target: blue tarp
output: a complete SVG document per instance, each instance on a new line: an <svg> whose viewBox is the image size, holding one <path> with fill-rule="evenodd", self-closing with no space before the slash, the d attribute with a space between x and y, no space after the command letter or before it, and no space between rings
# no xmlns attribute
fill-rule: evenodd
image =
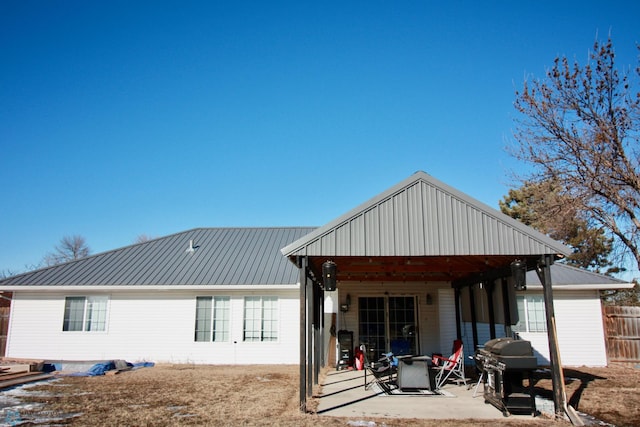
<svg viewBox="0 0 640 427"><path fill-rule="evenodd" d="M84 372L78 372L69 374L69 376L95 376L104 375L107 371L115 369L115 365L113 361L98 363L93 365L88 371Z"/></svg>
<svg viewBox="0 0 640 427"><path fill-rule="evenodd" d="M138 362L140 363L136 363L132 364L133 369L136 369L146 367L151 367L155 366L155 363L151 362Z"/></svg>
<svg viewBox="0 0 640 427"><path fill-rule="evenodd" d="M106 361L104 362L97 363L92 366L86 371L75 372L61 375L68 376L97 376L104 375L108 371L116 369L116 364L112 361ZM132 363L126 362L127 367L133 369L137 369L145 367L153 367L155 364L152 362L146 362ZM45 366L45 369L52 369L49 371L55 370L59 371L63 370L62 364L55 363L57 364L48 365L52 367Z"/></svg>

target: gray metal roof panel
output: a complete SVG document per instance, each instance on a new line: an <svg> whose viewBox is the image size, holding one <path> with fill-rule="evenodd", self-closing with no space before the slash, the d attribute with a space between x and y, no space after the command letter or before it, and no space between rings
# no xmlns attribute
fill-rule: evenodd
<svg viewBox="0 0 640 427"><path fill-rule="evenodd" d="M280 254L280 248L312 231L313 227L267 227L261 228L198 228L98 254L66 263L26 273L0 280L0 289L4 286L82 286L173 285L271 285L296 284L299 279L298 269ZM187 251L190 239L194 241L195 250L191 253Z"/></svg>
<svg viewBox="0 0 640 427"><path fill-rule="evenodd" d="M560 263L554 263L551 267L552 286L573 285L615 285L626 284L627 282L616 278ZM535 271L528 271L526 277L527 285L542 286L537 274Z"/></svg>
<svg viewBox="0 0 640 427"><path fill-rule="evenodd" d="M352 210L283 248L282 253L287 256L301 255L314 256L426 256L473 255L510 255L571 254L568 247L422 172L418 172L408 178Z"/></svg>

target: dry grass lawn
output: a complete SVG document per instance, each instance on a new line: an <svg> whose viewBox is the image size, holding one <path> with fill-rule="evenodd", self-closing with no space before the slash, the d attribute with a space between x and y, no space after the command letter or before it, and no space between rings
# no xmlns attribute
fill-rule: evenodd
<svg viewBox="0 0 640 427"><path fill-rule="evenodd" d="M629 366L611 366L606 368L577 368L564 370L567 396L569 403L579 411L593 416L598 419L619 427L628 426L640 426L640 369ZM537 381L537 393L552 398L552 388L550 379L546 378Z"/></svg>
<svg viewBox="0 0 640 427"><path fill-rule="evenodd" d="M523 421L506 418L497 422L460 420L410 420L378 419L356 420L303 414L298 411L298 366L220 366L180 365L158 365L154 367L99 377L65 377L58 381L44 383L35 387L36 393L29 397L29 401L44 403L44 409L38 410L50 414L79 414L56 424L91 426L186 426L190 425L211 426L245 426L262 425L285 426L345 426L351 421L374 421L377 425L398 426L493 426L497 424L507 426L541 425L548 426L568 426L564 421L554 421L540 417ZM568 396L577 409L620 427L640 425L640 370L632 368L617 368L567 370ZM552 385L548 379L541 379L537 384L539 391L550 390ZM22 421L37 420L37 414L21 410Z"/></svg>

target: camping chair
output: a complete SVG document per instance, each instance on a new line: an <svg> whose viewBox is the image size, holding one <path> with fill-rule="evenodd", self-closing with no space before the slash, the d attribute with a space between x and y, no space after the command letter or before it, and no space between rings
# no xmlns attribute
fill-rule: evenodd
<svg viewBox="0 0 640 427"><path fill-rule="evenodd" d="M465 387L467 384L464 369L464 359L463 344L461 340L455 340L453 347L452 354L448 359L438 355L433 355L432 362L437 373L435 379L435 386L436 390L440 389L450 378L455 378L455 380L464 382Z"/></svg>
<svg viewBox="0 0 640 427"><path fill-rule="evenodd" d="M398 359L391 353L384 354L375 365L370 362L368 357L365 344L361 344L359 350L364 356L364 380L365 390L367 390L374 384L378 384L383 390L387 390L393 382L393 376L397 373ZM368 370L370 375L369 377L370 381L369 382L367 372Z"/></svg>

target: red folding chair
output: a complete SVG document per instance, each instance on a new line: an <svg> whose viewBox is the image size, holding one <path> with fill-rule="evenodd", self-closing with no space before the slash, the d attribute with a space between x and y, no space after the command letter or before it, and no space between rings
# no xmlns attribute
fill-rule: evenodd
<svg viewBox="0 0 640 427"><path fill-rule="evenodd" d="M435 386L436 390L440 389L449 379L455 379L462 382L467 385L464 369L464 359L463 344L461 340L455 340L453 346L452 355L448 358L437 355L433 356L432 361L434 369L438 371L435 378Z"/></svg>

